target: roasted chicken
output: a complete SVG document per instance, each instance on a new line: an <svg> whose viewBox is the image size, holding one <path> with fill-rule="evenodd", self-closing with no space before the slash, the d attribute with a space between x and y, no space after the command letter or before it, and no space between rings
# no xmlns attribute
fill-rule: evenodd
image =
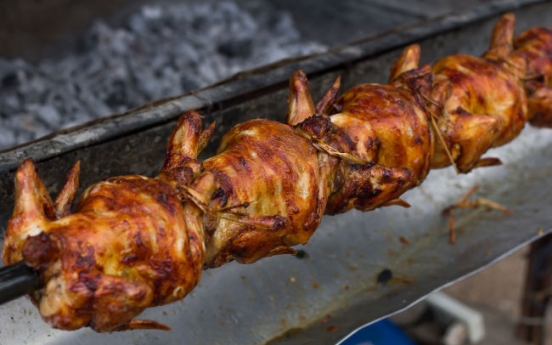
<svg viewBox="0 0 552 345"><path fill-rule="evenodd" d="M528 99L528 111L529 121L531 125L539 127L552 127L552 121L552 28L537 27L528 30L524 32L515 39L514 44L515 49L511 54L511 59L506 61L512 61L520 72L518 74L524 82L524 86Z"/></svg>
<svg viewBox="0 0 552 345"><path fill-rule="evenodd" d="M392 68L389 85L365 84L351 88L338 98L339 78L315 106L305 74L300 71L291 76L286 123L257 119L237 125L223 137L216 155L204 161L196 159L214 132L214 123L204 129L200 116L194 110L182 115L168 142L165 164L156 178L131 175L107 179L85 190L73 213L70 209L78 187L79 163L73 168L56 200L52 202L31 160L23 161L16 174L16 201L13 216L9 222L3 250L3 261L9 265L23 260L41 274L46 286L31 296L44 319L55 327L70 330L88 326L102 333L132 329L168 329L155 321L133 319L146 308L183 299L199 281L202 269L216 267L233 260L247 264L275 254L294 253L293 246L306 243L319 225L323 214L338 214L354 208L366 211L382 206L409 204L399 198L405 191L422 183L430 169L453 165L461 172L501 163L497 158L480 158L490 148L508 143L518 135L527 120L538 126L552 126L552 30L543 28L530 29L513 41L514 17L509 13L501 18L494 31L490 48L482 57L455 55L444 58L433 65L418 66L420 48L416 45L407 47Z"/></svg>
<svg viewBox="0 0 552 345"><path fill-rule="evenodd" d="M181 299L197 285L203 265L204 243L202 229L193 224L193 217L200 215L182 202L174 187L160 180L137 176L118 177L105 180L89 188L83 195L75 213L71 214L64 213L62 206L70 203L75 192L78 167L74 168L60 196L68 199L53 204L37 174L33 163L28 160L21 165L16 175L17 201L4 246L4 262L9 263L23 260L40 271L46 283L44 290L33 295L43 318L57 328L70 330L88 326L99 331L109 331L142 328L167 328L154 321L131 320L147 307L164 304Z"/></svg>

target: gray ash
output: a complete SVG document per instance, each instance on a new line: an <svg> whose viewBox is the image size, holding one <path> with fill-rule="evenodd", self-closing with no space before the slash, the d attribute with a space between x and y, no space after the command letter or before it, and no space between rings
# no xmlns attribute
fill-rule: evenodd
<svg viewBox="0 0 552 345"><path fill-rule="evenodd" d="M276 61L287 57L305 55L324 50L324 45L302 40L289 14L282 12L258 13L254 16L230 1L213 4L178 4L166 6L147 6L129 16L121 28L113 28L101 21L96 21L82 39L80 53L56 61L44 60L34 66L20 59L12 60L0 59L0 150L43 136L53 131L83 123L104 116L122 112L150 101L177 95L218 81L241 71Z"/></svg>

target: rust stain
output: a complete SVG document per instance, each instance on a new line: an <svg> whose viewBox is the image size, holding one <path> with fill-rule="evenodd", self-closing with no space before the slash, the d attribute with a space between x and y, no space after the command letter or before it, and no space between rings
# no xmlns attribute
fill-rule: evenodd
<svg viewBox="0 0 552 345"><path fill-rule="evenodd" d="M387 250L387 255L390 257L395 257L400 255L399 252L396 251L390 248L388 249Z"/></svg>
<svg viewBox="0 0 552 345"><path fill-rule="evenodd" d="M335 332L339 329L337 328L339 327L332 325L329 326L325 329L329 332Z"/></svg>
<svg viewBox="0 0 552 345"><path fill-rule="evenodd" d="M410 245L410 243L405 237L401 236L398 237L400 242L405 245Z"/></svg>
<svg viewBox="0 0 552 345"><path fill-rule="evenodd" d="M390 282L395 283L410 285L412 285L416 283L416 281L407 277L403 276L396 276L392 278Z"/></svg>
<svg viewBox="0 0 552 345"><path fill-rule="evenodd" d="M320 321L320 322L324 327L328 322L331 317L332 317L331 314L327 314L325 318Z"/></svg>

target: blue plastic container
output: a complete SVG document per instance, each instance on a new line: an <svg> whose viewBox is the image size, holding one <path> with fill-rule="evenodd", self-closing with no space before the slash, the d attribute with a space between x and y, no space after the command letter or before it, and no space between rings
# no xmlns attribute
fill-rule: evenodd
<svg viewBox="0 0 552 345"><path fill-rule="evenodd" d="M416 345L417 343L413 342L399 327L387 319L385 319L373 324L362 328L351 335L347 339L340 344L342 345Z"/></svg>

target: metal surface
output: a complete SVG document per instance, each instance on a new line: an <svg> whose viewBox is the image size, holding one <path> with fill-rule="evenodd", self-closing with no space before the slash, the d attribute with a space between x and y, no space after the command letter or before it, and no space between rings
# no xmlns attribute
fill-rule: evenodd
<svg viewBox="0 0 552 345"><path fill-rule="evenodd" d="M551 230L552 180L552 131L528 128L512 143L488 154L502 158L503 166L476 170L466 176L457 176L451 169L432 171L424 184L403 196L413 207L409 209L391 207L368 213L353 212L325 219L308 245L303 248L308 255L302 259L289 256L272 257L251 265L230 264L221 268L205 272L199 286L184 301L146 311L142 316L167 324L174 329L170 332L139 331L113 334L97 334L87 330L64 332L53 330L43 323L29 301L22 299L0 306L0 343L19 344L261 344L333 344L356 328L402 309L433 291L471 274ZM479 54L483 52L499 12L516 8L519 29L540 25L551 25L552 4L523 1L489 3L465 13L447 16L342 48L330 53L256 72L199 92L138 110L130 115L104 121L94 126L5 153L0 158L0 210L11 209L13 168L26 156L33 155L40 161L39 170L50 190L57 190L63 181L62 177L76 159L83 159L84 186L102 177L129 172L151 174L161 165L165 141L177 115L187 108L217 109L206 113L206 121L217 119L219 136L235 123L256 117L269 117L283 120L286 103L286 80L293 70L303 67L312 77L313 94L320 95L339 73L343 76L344 88L363 82L385 82L390 64L399 54L399 47L414 41L421 42L424 61L429 61L457 52ZM482 185L479 193L512 209L514 216L506 216L499 212L480 210L458 214L457 221L460 232L456 245L448 245L447 222L439 213L443 208L456 200L474 184ZM377 283L377 276L384 269L392 270L394 278L385 284Z"/></svg>

